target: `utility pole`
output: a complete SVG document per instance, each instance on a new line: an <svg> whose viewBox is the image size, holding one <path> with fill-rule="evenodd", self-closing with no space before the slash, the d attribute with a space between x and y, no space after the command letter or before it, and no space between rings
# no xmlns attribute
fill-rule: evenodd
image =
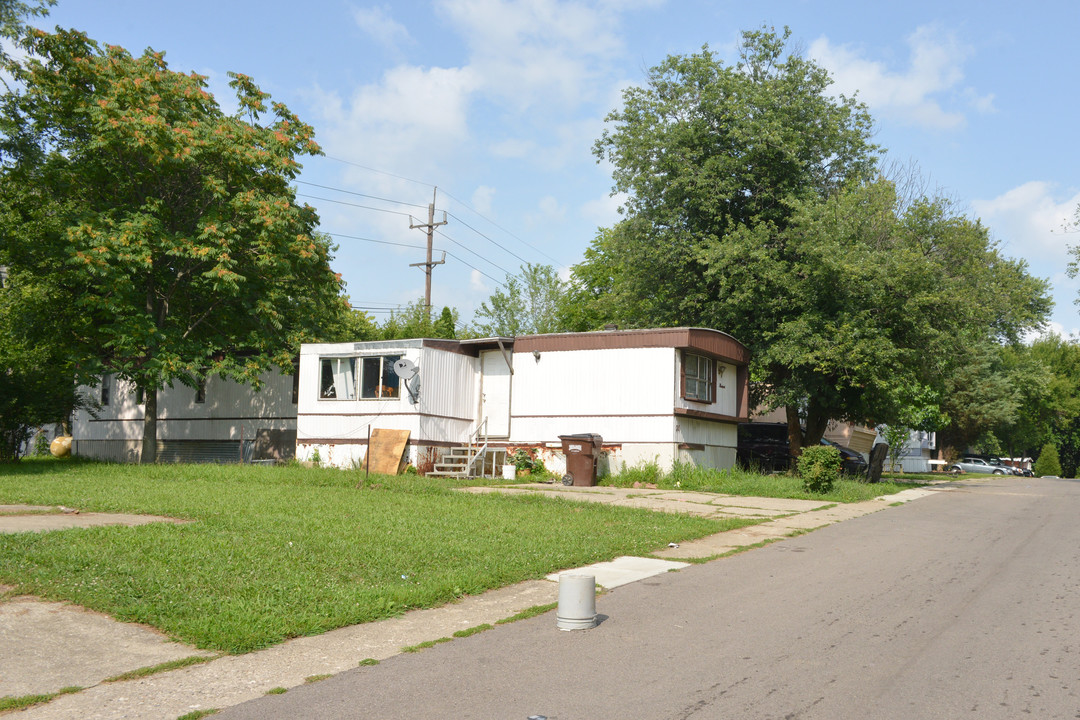
<svg viewBox="0 0 1080 720"><path fill-rule="evenodd" d="M433 234L436 227L447 224L445 210L443 220L437 224L434 220L437 186L433 192L433 201L428 207L428 223L410 224L410 229L426 228L427 242L427 249L426 262L409 264L415 267L423 267L426 276L425 285L425 304L428 323L431 321L431 280L432 268L436 265L445 263L445 252L440 260L436 261L432 260L433 244Z"/></svg>

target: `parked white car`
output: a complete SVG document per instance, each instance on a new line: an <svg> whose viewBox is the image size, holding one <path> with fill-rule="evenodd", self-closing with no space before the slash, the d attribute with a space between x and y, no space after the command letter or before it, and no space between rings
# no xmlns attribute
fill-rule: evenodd
<svg viewBox="0 0 1080 720"><path fill-rule="evenodd" d="M961 460L951 465L948 469L952 472L962 472L1001 475L1012 474L1007 467L1000 465L994 465L983 459L972 457L966 457Z"/></svg>

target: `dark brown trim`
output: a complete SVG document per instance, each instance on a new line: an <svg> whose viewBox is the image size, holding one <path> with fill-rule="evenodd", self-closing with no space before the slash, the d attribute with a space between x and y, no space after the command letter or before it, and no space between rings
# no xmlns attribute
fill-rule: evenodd
<svg viewBox="0 0 1080 720"><path fill-rule="evenodd" d="M468 418L452 416L447 416L423 413L409 412L384 412L380 413L304 413L299 415L299 417L310 418L337 418L364 417L379 418L377 417L405 416L421 418L442 419L472 423L475 422L473 418Z"/></svg>
<svg viewBox="0 0 1080 720"><path fill-rule="evenodd" d="M677 416L682 416L705 420L728 423L748 422L748 417L739 417L709 412L688 408L675 408L673 413Z"/></svg>
<svg viewBox="0 0 1080 720"><path fill-rule="evenodd" d="M355 438L297 438L296 445L368 445L368 440L366 436ZM462 446L465 443L457 443L445 441L425 440L421 440L410 437L408 443L414 447L438 447L449 448Z"/></svg>
<svg viewBox="0 0 1080 720"><path fill-rule="evenodd" d="M736 404L737 412L741 422L749 420L749 375L748 366L737 366L736 385Z"/></svg>
<svg viewBox="0 0 1080 720"><path fill-rule="evenodd" d="M478 357L478 352L475 348L465 346L459 341L455 340L424 338L421 342L421 348L432 348L456 354L472 357Z"/></svg>
<svg viewBox="0 0 1080 720"><path fill-rule="evenodd" d="M680 388L679 397L687 402L696 403L702 405L713 405L717 400L717 375L718 361L714 358L683 348L679 353L680 381ZM688 397L686 387L686 365L688 356L694 356L709 361L710 377L708 382L709 399L703 400Z"/></svg>
<svg viewBox="0 0 1080 720"><path fill-rule="evenodd" d="M711 375L709 383L709 388L710 402L713 403L717 402L718 398L717 393L717 389L718 381L717 383L718 362L713 358L710 364L711 368Z"/></svg>
<svg viewBox="0 0 1080 720"><path fill-rule="evenodd" d="M244 416L222 417L158 417L157 423L205 421L238 421L257 420L261 421L296 420L297 416ZM88 423L136 422L141 423L145 420L141 417L136 418L89 418Z"/></svg>
<svg viewBox="0 0 1080 720"><path fill-rule="evenodd" d="M683 350L678 353L679 369L679 378L680 382L679 387L679 397L686 400L686 351Z"/></svg>
<svg viewBox="0 0 1080 720"><path fill-rule="evenodd" d="M516 341L515 337L492 337L488 338L467 339L458 341L462 347L474 356L478 356L479 352L486 350L495 350L503 347L508 348L512 353L512 348Z"/></svg>
<svg viewBox="0 0 1080 720"><path fill-rule="evenodd" d="M591 414L569 415L558 414L548 415L511 415L511 419L543 419L566 418L638 418L661 417L672 417L672 413L656 413L654 414Z"/></svg>
<svg viewBox="0 0 1080 720"><path fill-rule="evenodd" d="M736 365L747 365L750 358L749 350L732 336L716 330L701 328L670 328L539 335L520 337L515 340L514 353L523 353L578 350L666 347L691 350Z"/></svg>

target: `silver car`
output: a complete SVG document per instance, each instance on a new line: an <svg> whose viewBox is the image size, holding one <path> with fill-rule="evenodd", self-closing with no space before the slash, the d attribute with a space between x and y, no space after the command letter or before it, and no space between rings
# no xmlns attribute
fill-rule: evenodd
<svg viewBox="0 0 1080 720"><path fill-rule="evenodd" d="M948 467L951 472L961 472L1000 475L1011 474L1010 470L1004 466L992 464L982 458L966 457Z"/></svg>

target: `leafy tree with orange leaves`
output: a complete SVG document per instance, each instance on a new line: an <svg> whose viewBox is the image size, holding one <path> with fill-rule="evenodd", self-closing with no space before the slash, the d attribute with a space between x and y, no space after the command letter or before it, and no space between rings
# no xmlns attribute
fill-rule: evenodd
<svg viewBox="0 0 1080 720"><path fill-rule="evenodd" d="M8 267L8 283L45 287L54 305L40 332L61 335L77 365L77 378L86 383L106 372L133 383L146 400L142 462L156 459L157 391L175 381L193 385L210 373L257 385L261 374L275 366L289 372L300 342L313 339L344 312L340 277L330 269L332 243L318 232L315 209L297 203L291 182L301 169L297 157L321 154L312 129L280 103L271 103L247 75L229 74L241 108L235 116L222 111L201 76L169 70L162 53L148 50L138 57L117 46L103 46L76 31L58 29L55 33L31 30L22 41L25 57L4 62L10 80L0 105L0 264Z"/></svg>

